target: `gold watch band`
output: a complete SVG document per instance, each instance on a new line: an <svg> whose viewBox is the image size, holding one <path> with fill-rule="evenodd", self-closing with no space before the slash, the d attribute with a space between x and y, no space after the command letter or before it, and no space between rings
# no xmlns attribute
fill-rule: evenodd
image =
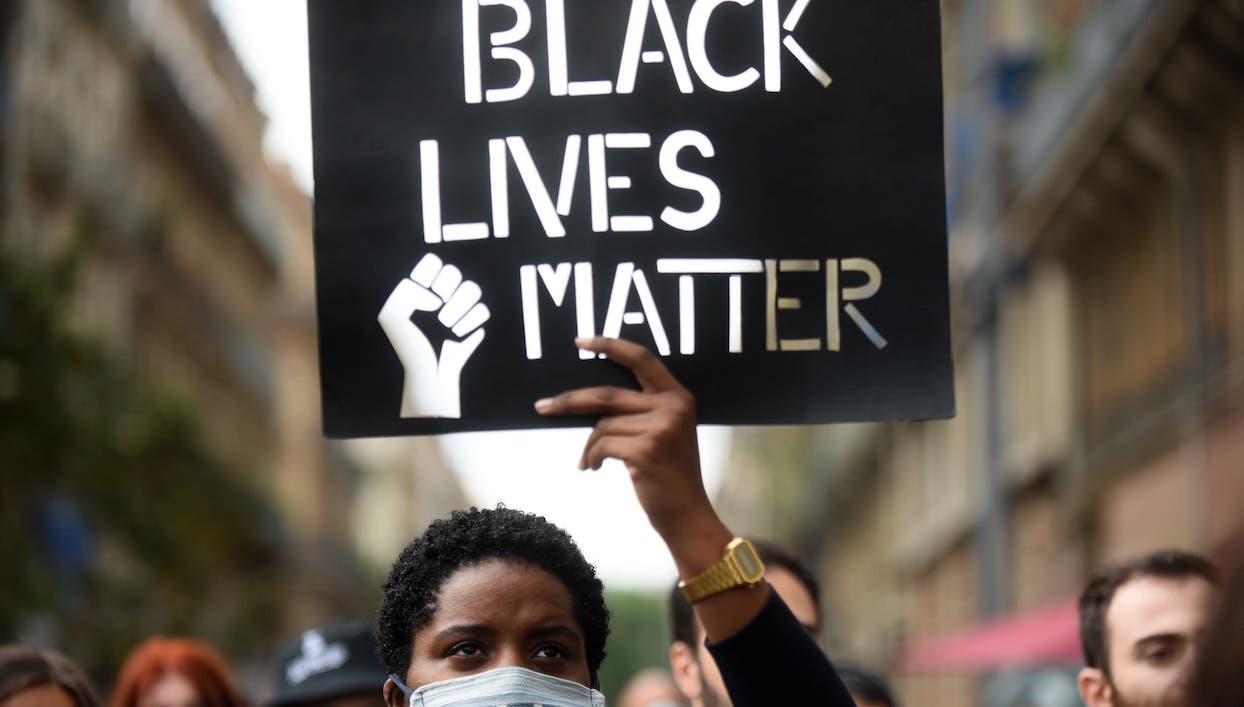
<svg viewBox="0 0 1244 707"><path fill-rule="evenodd" d="M727 558L717 564L688 582L681 582L680 587L687 599L693 603L708 597L744 583L737 570Z"/></svg>
<svg viewBox="0 0 1244 707"><path fill-rule="evenodd" d="M686 599L693 603L727 590L742 586L754 586L763 580L764 566L751 543L745 539L737 537L729 543L721 560L704 572L690 580L678 584Z"/></svg>

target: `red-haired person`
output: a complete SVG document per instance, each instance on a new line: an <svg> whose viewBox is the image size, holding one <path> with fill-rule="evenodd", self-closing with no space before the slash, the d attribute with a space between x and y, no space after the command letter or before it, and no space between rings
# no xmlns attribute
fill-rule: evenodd
<svg viewBox="0 0 1244 707"><path fill-rule="evenodd" d="M155 637L143 642L129 655L121 671L108 707L250 707L234 686L224 662L211 648L200 642L188 639Z"/></svg>

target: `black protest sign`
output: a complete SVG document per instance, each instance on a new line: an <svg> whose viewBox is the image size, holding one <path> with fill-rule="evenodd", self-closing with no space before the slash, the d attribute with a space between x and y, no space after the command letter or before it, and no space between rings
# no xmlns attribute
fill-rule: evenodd
<svg viewBox="0 0 1244 707"><path fill-rule="evenodd" d="M574 348L575 335L630 338L651 348L697 397L700 421L708 423L786 423L938 418L953 414L947 287L938 1L934 0L374 0L364 3L310 0L318 308L325 428L329 436L367 436L584 424L537 416L533 401L567 389L604 383L633 385L624 370Z"/></svg>

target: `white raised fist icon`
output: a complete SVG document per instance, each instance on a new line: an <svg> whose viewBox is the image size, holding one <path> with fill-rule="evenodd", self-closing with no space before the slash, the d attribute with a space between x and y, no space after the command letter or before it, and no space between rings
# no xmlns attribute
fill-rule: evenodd
<svg viewBox="0 0 1244 707"><path fill-rule="evenodd" d="M461 418L460 379L463 367L482 342L485 332L482 326L490 318L490 310L481 302L482 292L476 283L464 279L458 267L444 264L437 255L427 254L416 265L409 278L398 283L379 313L378 320L400 360L405 372L401 410L401 417L430 417ZM434 312L447 331L438 356L427 335L410 319L415 312Z"/></svg>

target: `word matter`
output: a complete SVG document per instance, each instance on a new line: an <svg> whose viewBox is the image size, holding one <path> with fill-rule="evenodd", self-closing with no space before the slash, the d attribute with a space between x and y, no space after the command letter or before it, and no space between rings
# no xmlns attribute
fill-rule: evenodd
<svg viewBox="0 0 1244 707"><path fill-rule="evenodd" d="M765 346L767 351L841 351L842 342L841 313L845 313L877 349L884 349L888 343L853 303L872 298L881 288L882 274L875 262L862 258L826 259L782 259L666 258L657 260L658 273L678 276L679 354L696 355L696 280L725 277L728 289L728 352L743 353L742 277L752 275L765 277ZM547 298L556 309L565 306L573 273L577 336L596 336L593 263L587 262L552 264L525 265L520 268L520 285L526 353L529 360L543 358L540 298L541 283ZM647 325L659 355L668 356L673 353L663 318L643 270L628 262L617 264L601 335L618 338L624 325ZM823 273L826 313L825 338L780 338L778 327L778 311L802 309L803 303L799 298L779 296L779 280L782 273ZM843 273L858 273L864 277L863 285L843 286L840 281ZM625 311L632 292L638 297L641 311ZM580 351L580 358L592 358L592 352Z"/></svg>

